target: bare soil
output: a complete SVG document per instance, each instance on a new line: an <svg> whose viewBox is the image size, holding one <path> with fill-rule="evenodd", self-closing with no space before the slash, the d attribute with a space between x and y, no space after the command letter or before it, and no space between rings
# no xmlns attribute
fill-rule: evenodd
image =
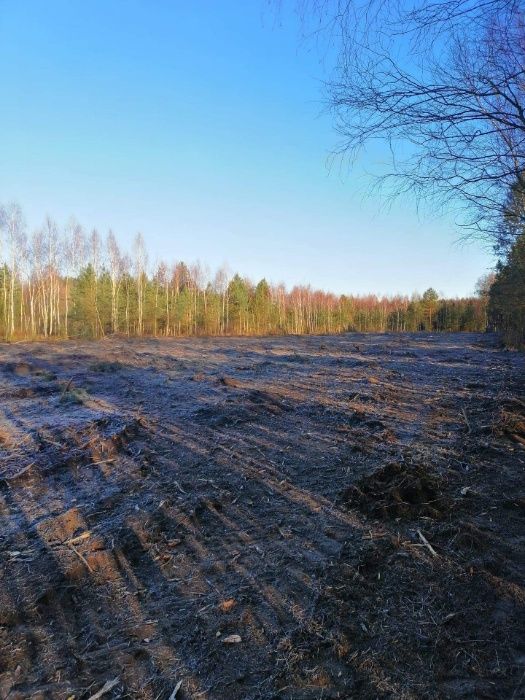
<svg viewBox="0 0 525 700"><path fill-rule="evenodd" d="M495 338L484 335L350 335L334 337L106 340L98 342L26 343L0 346L0 697L9 699L126 698L194 700L380 698L525 698L525 385L525 356L500 349Z"/></svg>

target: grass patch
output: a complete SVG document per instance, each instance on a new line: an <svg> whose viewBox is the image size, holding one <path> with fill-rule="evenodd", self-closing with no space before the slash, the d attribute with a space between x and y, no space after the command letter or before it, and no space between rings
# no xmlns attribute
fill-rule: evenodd
<svg viewBox="0 0 525 700"><path fill-rule="evenodd" d="M46 370L39 370L34 374L40 378L46 381L51 381L56 380L57 376L54 372Z"/></svg>
<svg viewBox="0 0 525 700"><path fill-rule="evenodd" d="M61 404L72 405L82 405L86 403L90 398L88 393L85 389L79 388L72 388L63 392L59 400Z"/></svg>

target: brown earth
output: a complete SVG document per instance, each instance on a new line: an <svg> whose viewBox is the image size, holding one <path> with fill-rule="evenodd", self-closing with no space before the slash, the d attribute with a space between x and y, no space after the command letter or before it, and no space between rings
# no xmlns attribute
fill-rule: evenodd
<svg viewBox="0 0 525 700"><path fill-rule="evenodd" d="M525 698L525 428L525 356L501 350L490 335L353 335L334 337L153 340L0 344L0 699L128 698L194 700L380 698Z"/></svg>

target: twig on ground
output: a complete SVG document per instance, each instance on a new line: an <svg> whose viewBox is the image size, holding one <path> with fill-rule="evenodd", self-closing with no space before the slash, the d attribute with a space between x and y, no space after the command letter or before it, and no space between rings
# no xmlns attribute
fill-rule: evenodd
<svg viewBox="0 0 525 700"><path fill-rule="evenodd" d="M101 697L108 692L119 683L119 677L118 677L106 682L103 687L87 700L97 700Z"/></svg>
<svg viewBox="0 0 525 700"><path fill-rule="evenodd" d="M90 532L92 531L87 531L78 536L68 539L63 543L69 546L73 545L86 539L90 537L92 533Z"/></svg>
<svg viewBox="0 0 525 700"><path fill-rule="evenodd" d="M418 528L417 533L422 542L432 555L432 556L436 557L440 556L438 554L426 538Z"/></svg>
<svg viewBox="0 0 525 700"><path fill-rule="evenodd" d="M70 543L66 543L67 545L77 556L85 565L92 574L93 570L84 556L76 549L74 545L69 542Z"/></svg>
<svg viewBox="0 0 525 700"><path fill-rule="evenodd" d="M465 421L469 435L472 431L471 426L465 409L466 408L462 407L461 411L465 420Z"/></svg>
<svg viewBox="0 0 525 700"><path fill-rule="evenodd" d="M62 393L61 397L62 399L69 390L73 382L73 377L69 379L69 380L65 386L65 387Z"/></svg>
<svg viewBox="0 0 525 700"><path fill-rule="evenodd" d="M179 691L182 685L182 680L180 680L176 685L173 691L169 697L169 700L175 700Z"/></svg>
<svg viewBox="0 0 525 700"><path fill-rule="evenodd" d="M30 470L36 463L37 462L32 462L32 463L28 465L18 472L11 476L9 476L3 477L3 480L9 483L10 482L15 480L22 476Z"/></svg>

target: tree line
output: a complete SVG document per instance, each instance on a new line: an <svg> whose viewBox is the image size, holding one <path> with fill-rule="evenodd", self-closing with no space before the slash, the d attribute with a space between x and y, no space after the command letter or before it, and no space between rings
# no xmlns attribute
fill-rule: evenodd
<svg viewBox="0 0 525 700"><path fill-rule="evenodd" d="M88 233L73 219L62 230L50 216L31 236L27 235L23 214L19 206L13 204L0 208L0 334L6 340L38 338L83 337L95 338L118 333L134 336L244 335L338 333L349 331L483 331L487 322L487 303L484 295L462 299L441 299L432 288L420 296L364 296L338 295L298 285L289 290L282 284L269 284L264 278L256 284L238 274L231 275L224 267L212 275L199 263L189 265L181 261L170 264L162 261L151 267L144 239L140 233L136 236L131 253L123 251L111 229L103 238L96 229Z"/></svg>

